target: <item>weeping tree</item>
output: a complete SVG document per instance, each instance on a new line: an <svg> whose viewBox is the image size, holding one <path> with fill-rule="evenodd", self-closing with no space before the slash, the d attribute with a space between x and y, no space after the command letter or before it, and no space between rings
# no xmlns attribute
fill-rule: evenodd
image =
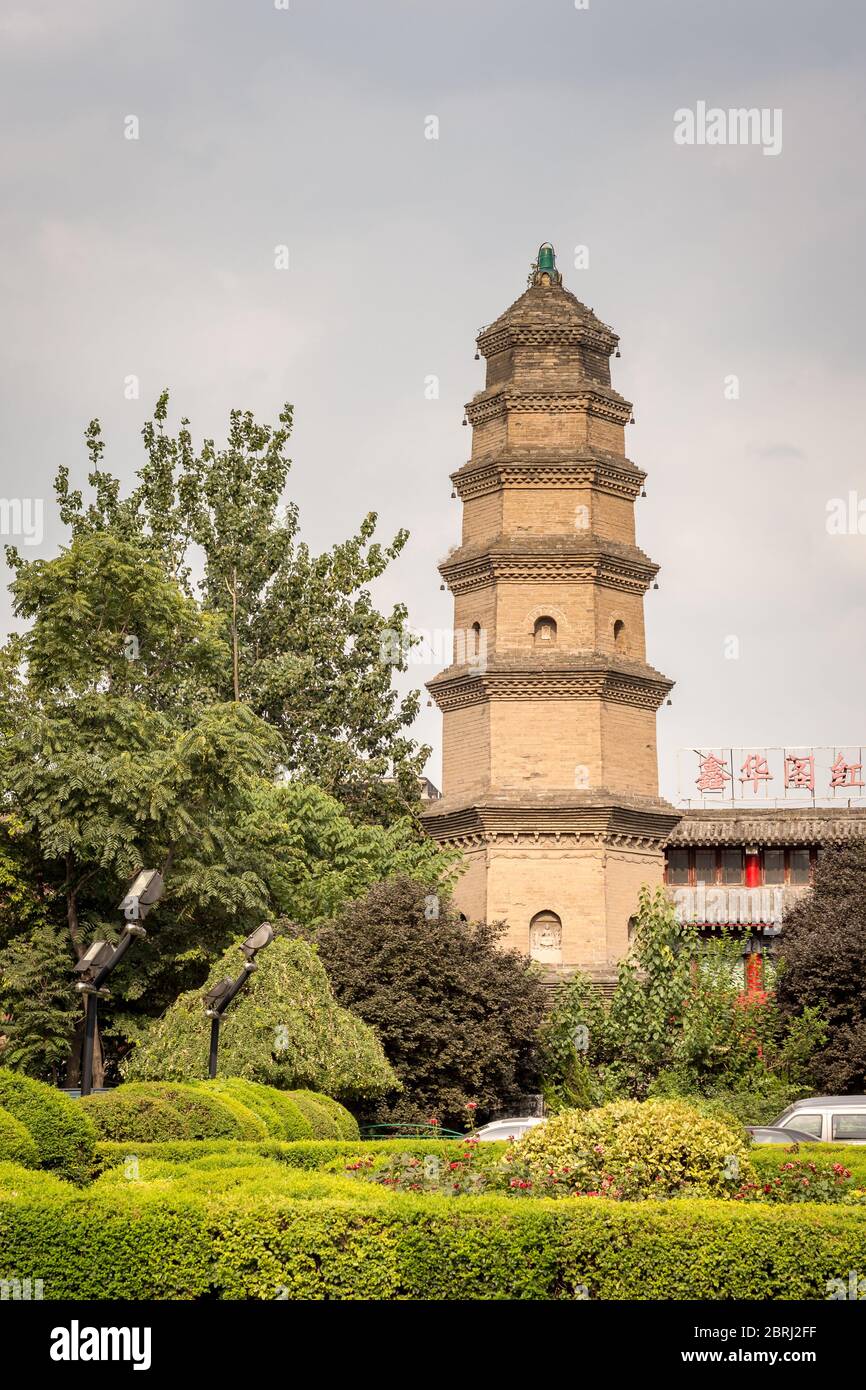
<svg viewBox="0 0 866 1390"><path fill-rule="evenodd" d="M399 1086L374 1029L336 1002L323 967L310 943L279 934L257 957L257 970L226 1014L220 1031L219 1076L238 1077L288 1090L311 1089L345 1101L370 1100ZM236 946L227 951L214 966L202 989L185 992L147 1031L122 1069L128 1080L189 1080L207 1077L210 1028L203 1001L206 991L238 973L242 958Z"/></svg>

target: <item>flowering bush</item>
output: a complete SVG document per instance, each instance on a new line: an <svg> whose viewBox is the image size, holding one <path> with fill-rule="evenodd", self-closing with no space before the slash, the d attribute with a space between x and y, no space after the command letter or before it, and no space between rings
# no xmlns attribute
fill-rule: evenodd
<svg viewBox="0 0 866 1390"><path fill-rule="evenodd" d="M679 1101L620 1101L591 1111L567 1110L528 1132L509 1153L509 1188L516 1194L560 1196L604 1196L617 1199L670 1198L678 1195L732 1197L754 1176L745 1137L736 1129Z"/></svg>
<svg viewBox="0 0 866 1390"><path fill-rule="evenodd" d="M784 1202L822 1202L861 1201L860 1194L852 1188L851 1171L838 1162L830 1164L792 1159L784 1163L774 1177L767 1176L762 1180L745 1182L735 1196L737 1200Z"/></svg>
<svg viewBox="0 0 866 1390"><path fill-rule="evenodd" d="M451 1195L477 1195L491 1186L502 1186L493 1177L489 1164L485 1165L479 1152L480 1146L476 1139L468 1137L459 1158L445 1157L430 1153L420 1156L407 1152L386 1155L378 1160L370 1156L359 1157L346 1164L344 1171L395 1191L408 1192L436 1192Z"/></svg>

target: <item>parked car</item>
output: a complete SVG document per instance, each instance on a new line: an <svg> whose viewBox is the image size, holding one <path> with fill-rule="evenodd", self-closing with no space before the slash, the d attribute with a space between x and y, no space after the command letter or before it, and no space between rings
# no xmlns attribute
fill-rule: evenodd
<svg viewBox="0 0 866 1390"><path fill-rule="evenodd" d="M814 1135L796 1129L771 1126L746 1126L746 1130L751 1136L756 1144L767 1144L790 1145L796 1143L813 1143L817 1142Z"/></svg>
<svg viewBox="0 0 866 1390"><path fill-rule="evenodd" d="M497 1141L521 1138L529 1130L544 1122L543 1118L528 1116L495 1119L477 1130L476 1137L482 1141Z"/></svg>
<svg viewBox="0 0 866 1390"><path fill-rule="evenodd" d="M866 1095L812 1097L799 1100L788 1107L770 1128L776 1128L808 1134L814 1141L847 1144L866 1144Z"/></svg>

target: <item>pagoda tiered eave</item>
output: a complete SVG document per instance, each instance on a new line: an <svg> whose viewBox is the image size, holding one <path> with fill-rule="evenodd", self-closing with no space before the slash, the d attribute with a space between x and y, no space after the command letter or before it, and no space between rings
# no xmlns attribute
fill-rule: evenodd
<svg viewBox="0 0 866 1390"><path fill-rule="evenodd" d="M551 654L542 662L527 659L526 652L504 650L488 661L483 669L469 665L449 667L427 682L427 689L443 712L492 700L584 700L612 702L655 711L660 707L674 683L646 663L618 661L608 653Z"/></svg>
<svg viewBox="0 0 866 1390"><path fill-rule="evenodd" d="M583 445L577 449L505 449L495 456L469 460L449 476L458 495L464 501L508 488L592 488L610 495L631 500L639 496L647 475L626 457L591 445Z"/></svg>
<svg viewBox="0 0 866 1390"><path fill-rule="evenodd" d="M494 582L534 582L591 583L625 592L645 593L660 569L640 548L588 533L504 537L490 543L457 547L439 566L439 572L454 594L466 592Z"/></svg>

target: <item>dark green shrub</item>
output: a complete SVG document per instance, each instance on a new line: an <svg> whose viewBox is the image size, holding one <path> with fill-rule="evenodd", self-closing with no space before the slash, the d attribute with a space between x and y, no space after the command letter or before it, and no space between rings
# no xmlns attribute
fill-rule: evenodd
<svg viewBox="0 0 866 1390"><path fill-rule="evenodd" d="M243 1138L248 1136L240 1120L218 1096L195 1087L168 1083L133 1083L81 1100L101 1138L137 1142L167 1139Z"/></svg>
<svg viewBox="0 0 866 1390"><path fill-rule="evenodd" d="M80 1103L44 1083L17 1073L0 1070L0 1105L24 1125L36 1145L39 1165L74 1183L84 1183L90 1179L94 1171L96 1131Z"/></svg>
<svg viewBox="0 0 866 1390"><path fill-rule="evenodd" d="M0 1162L13 1162L29 1168L37 1168L39 1164L37 1147L27 1128L8 1111L0 1108Z"/></svg>

